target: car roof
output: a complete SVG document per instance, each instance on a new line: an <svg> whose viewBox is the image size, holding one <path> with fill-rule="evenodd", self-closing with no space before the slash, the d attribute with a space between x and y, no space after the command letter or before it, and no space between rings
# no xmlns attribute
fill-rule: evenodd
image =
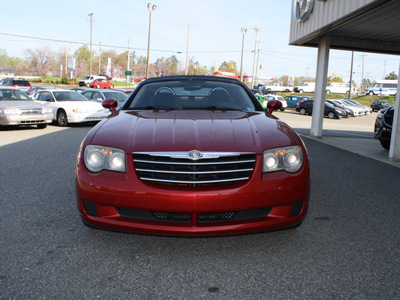
<svg viewBox="0 0 400 300"><path fill-rule="evenodd" d="M9 86L0 86L0 89L12 90L16 90L20 91L20 89L18 88L13 87Z"/></svg>
<svg viewBox="0 0 400 300"><path fill-rule="evenodd" d="M211 81L215 81L231 83L244 85L243 83L236 79L231 78L214 76L196 75L182 75L178 76L171 76L155 77L149 78L143 81L143 84L152 82L173 81L181 80L185 81L196 80Z"/></svg>

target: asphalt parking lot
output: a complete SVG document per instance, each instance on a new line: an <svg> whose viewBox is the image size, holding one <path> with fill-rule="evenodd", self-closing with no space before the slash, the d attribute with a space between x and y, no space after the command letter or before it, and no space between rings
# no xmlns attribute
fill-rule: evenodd
<svg viewBox="0 0 400 300"><path fill-rule="evenodd" d="M118 233L87 228L81 222L75 206L74 176L75 160L80 142L91 127L87 126L74 126L63 129L51 126L43 130L33 129L0 131L1 178L0 215L0 299L265 299L400 299L400 258L398 254L400 246L398 204L400 170L397 166L330 145L321 140L308 139L306 122L311 122L311 117L297 116L289 111L276 114L303 134L309 153L312 176L312 182L309 213L302 226L296 229L236 236L203 238L180 238ZM364 119L324 120L326 138L364 139L380 144L373 139L367 115Z"/></svg>

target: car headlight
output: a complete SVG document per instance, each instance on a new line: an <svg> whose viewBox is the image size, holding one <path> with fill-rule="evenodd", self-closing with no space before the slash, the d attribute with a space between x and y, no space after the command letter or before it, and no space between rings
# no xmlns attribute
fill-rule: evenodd
<svg viewBox="0 0 400 300"><path fill-rule="evenodd" d="M85 148L84 155L84 159L85 165L90 171L95 172L99 172L103 170L108 170L120 172L125 172L126 168L125 159L125 151L116 148L106 147L95 145L89 145Z"/></svg>
<svg viewBox="0 0 400 300"><path fill-rule="evenodd" d="M53 112L51 108L43 108L42 111L43 114L52 113Z"/></svg>
<svg viewBox="0 0 400 300"><path fill-rule="evenodd" d="M75 113L89 113L90 111L89 109L79 108L75 108L71 110Z"/></svg>
<svg viewBox="0 0 400 300"><path fill-rule="evenodd" d="M19 109L0 109L0 113L6 115L20 115L21 113Z"/></svg>
<svg viewBox="0 0 400 300"><path fill-rule="evenodd" d="M298 171L302 167L303 161L303 154L302 150L300 146L289 146L287 147L277 148L264 151L263 156L263 171L264 173L268 172L272 172L281 170L285 170L286 172L293 173Z"/></svg>

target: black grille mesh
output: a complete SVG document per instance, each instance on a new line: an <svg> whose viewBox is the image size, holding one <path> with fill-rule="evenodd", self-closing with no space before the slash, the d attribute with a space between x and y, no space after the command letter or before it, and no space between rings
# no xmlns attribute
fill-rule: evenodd
<svg viewBox="0 0 400 300"><path fill-rule="evenodd" d="M168 222L187 223L191 223L192 219L192 214L188 213L168 212L159 212L153 211L139 210L124 208L116 208L116 209L120 216L127 218L139 219L140 220L159 221ZM240 211L222 212L217 212L201 213L197 214L197 222L199 223L223 222L262 218L267 217L272 209L270 208L263 208L259 209L245 210Z"/></svg>

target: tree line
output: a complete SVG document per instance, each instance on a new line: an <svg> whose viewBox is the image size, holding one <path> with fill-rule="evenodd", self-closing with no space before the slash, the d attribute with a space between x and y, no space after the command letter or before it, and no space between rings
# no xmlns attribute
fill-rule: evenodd
<svg viewBox="0 0 400 300"><path fill-rule="evenodd" d="M66 51L62 51L54 52L50 47L46 47L34 49L25 49L23 58L9 56L5 49L0 49L0 68L7 69L13 69L16 75L26 75L42 77L54 76L55 77L69 77L70 73L65 70L66 59L75 59L75 69L72 76L76 79L89 74L91 55L88 45L83 45L71 54L66 55ZM108 58L111 58L111 76L115 78L118 77L125 77L125 72L128 68L128 51L120 53L114 50L92 51L92 74L103 74L107 73ZM174 54L170 57L163 57L159 58L149 66L149 77L157 76L180 75L185 74L186 65L180 61ZM192 57L188 62L188 75L202 75L211 73L217 70L227 72L238 73L237 68L237 64L233 60L225 61L220 66L206 66L202 65ZM131 51L129 55L130 69L134 77L142 77L146 75L147 61L147 57L137 55L135 51ZM64 66L62 71L60 66Z"/></svg>

